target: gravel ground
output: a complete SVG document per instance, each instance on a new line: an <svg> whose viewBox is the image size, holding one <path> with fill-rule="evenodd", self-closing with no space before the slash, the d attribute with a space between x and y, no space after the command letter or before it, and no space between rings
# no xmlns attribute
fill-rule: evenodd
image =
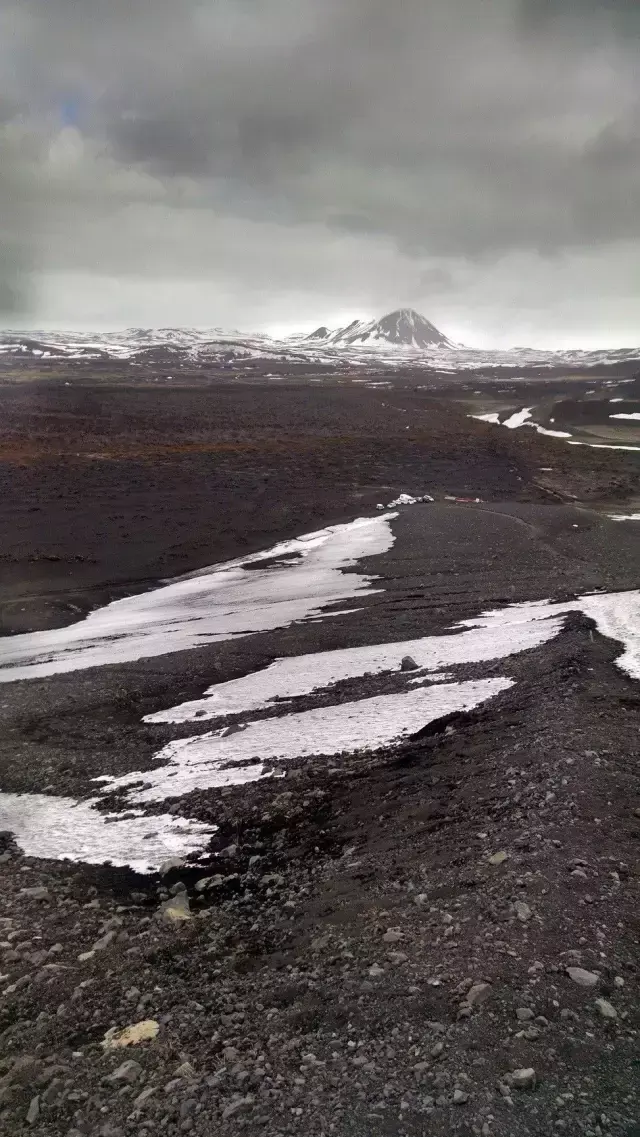
<svg viewBox="0 0 640 1137"><path fill-rule="evenodd" d="M640 456L566 446L530 431L500 430L468 418L464 408L416 389L373 390L363 387L221 383L200 388L83 387L29 383L0 387L0 632L7 634L73 622L93 607L162 579L268 547L281 538L352 518L403 491L513 501L621 500L640 489Z"/></svg>
<svg viewBox="0 0 640 1137"><path fill-rule="evenodd" d="M632 1134L638 1117L637 818L638 686L611 667L613 648L577 617L557 640L529 655L520 683L491 704L393 752L295 766L276 784L190 795L189 807L221 824L207 868L172 868L165 877L140 878L123 871L25 861L6 837L3 858L1 1119L6 1133L107 1134L249 1132L326 1134L521 1133ZM148 1020L157 1024L156 1038L121 1049L104 1049L106 1033Z"/></svg>
<svg viewBox="0 0 640 1137"><path fill-rule="evenodd" d="M278 781L191 793L168 807L220 826L200 865L177 864L156 875L23 857L9 833L0 834L0 1132L48 1137L135 1137L253 1133L348 1137L458 1133L467 1137L638 1135L638 838L640 834L638 771L640 689L613 664L619 649L582 616L570 616L562 634L540 648L492 665L456 668L456 679L508 674L516 684L484 707L439 721L397 748L287 764ZM195 729L141 723L142 715L200 694L211 682L245 674L281 655L444 632L455 621L512 601L639 586L634 526L610 524L590 508L545 503L522 465L523 485L499 494L506 461L502 450L486 478L483 505L413 506L394 523L397 544L365 567L380 576L381 593L362 599L363 611L149 661L0 687L0 771L2 789L89 796L92 776L145 768L164 741ZM15 519L54 498L28 462L0 528L9 541ZM77 482L69 529L51 526L64 556L84 549L80 519L89 509ZM106 558L89 587L91 598L117 585ZM339 698L349 700L374 690L367 678L346 682ZM177 490L162 520L170 542L180 518ZM37 524L21 531L20 562L33 555ZM149 547L132 533L127 565ZM376 680L375 692L397 689L398 675ZM273 516L287 504L281 490L274 494ZM88 583L79 561L70 585ZM149 517L157 504L155 491L143 499ZM486 450L475 472L491 469ZM319 694L300 705L323 705Z"/></svg>

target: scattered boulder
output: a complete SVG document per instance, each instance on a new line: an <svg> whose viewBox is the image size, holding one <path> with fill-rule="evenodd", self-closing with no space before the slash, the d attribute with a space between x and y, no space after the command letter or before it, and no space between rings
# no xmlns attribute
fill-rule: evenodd
<svg viewBox="0 0 640 1137"><path fill-rule="evenodd" d="M40 1114L40 1100L39 1096L35 1096L31 1100L26 1117L26 1120L29 1125L33 1125L37 1121Z"/></svg>
<svg viewBox="0 0 640 1137"><path fill-rule="evenodd" d="M185 862L183 858L174 857L166 860L160 865L159 874L162 876L168 875L172 870L182 868Z"/></svg>
<svg viewBox="0 0 640 1137"><path fill-rule="evenodd" d="M601 1016L606 1019L613 1020L617 1019L617 1012L614 1006L610 1002L603 998L599 998L595 1000L595 1004Z"/></svg>
<svg viewBox="0 0 640 1137"><path fill-rule="evenodd" d="M534 1068L520 1068L507 1075L504 1080L513 1088L521 1090L532 1089L536 1083L536 1077Z"/></svg>
<svg viewBox="0 0 640 1137"><path fill-rule="evenodd" d="M525 923L531 918L532 912L529 906L523 901L517 901L514 906L516 915L519 921Z"/></svg>
<svg viewBox="0 0 640 1137"><path fill-rule="evenodd" d="M109 1051L126 1047L155 1039L160 1031L159 1023L154 1020L142 1020L119 1030L115 1027L110 1028L106 1033L101 1045L105 1051Z"/></svg>
<svg viewBox="0 0 640 1137"><path fill-rule="evenodd" d="M255 1100L254 1096L250 1094L243 1096L238 1094L234 1096L227 1106L223 1110L222 1115L223 1121L234 1116L238 1113L248 1109L252 1107Z"/></svg>
<svg viewBox="0 0 640 1137"><path fill-rule="evenodd" d="M599 978L597 974L586 970L580 967L569 967L565 970L573 982L584 988L591 988L597 985Z"/></svg>
<svg viewBox="0 0 640 1137"><path fill-rule="evenodd" d="M516 1009L516 1016L519 1022L526 1022L531 1020L534 1016L534 1011L527 1007L520 1007Z"/></svg>
<svg viewBox="0 0 640 1137"><path fill-rule="evenodd" d="M488 863L493 866L498 866L502 864L509 858L509 854L506 851L502 850L495 853L488 858Z"/></svg>
<svg viewBox="0 0 640 1137"><path fill-rule="evenodd" d="M156 1094L157 1086L147 1086L134 1100L134 1105L136 1109L140 1109L152 1095Z"/></svg>
<svg viewBox="0 0 640 1137"><path fill-rule="evenodd" d="M123 1082L131 1084L136 1081L142 1071L142 1066L134 1060L127 1060L120 1065L112 1074L108 1076L108 1080L114 1083Z"/></svg>
<svg viewBox="0 0 640 1137"><path fill-rule="evenodd" d="M413 657L409 655L407 655L402 658L401 663L401 671L404 672L418 670L419 666Z"/></svg>
<svg viewBox="0 0 640 1137"><path fill-rule="evenodd" d="M108 948L116 937L117 933L113 930L111 930L106 932L104 936L103 936L94 943L90 954L96 953L95 952L104 950Z"/></svg>
<svg viewBox="0 0 640 1137"><path fill-rule="evenodd" d="M217 875L201 878L196 882L195 886L196 892L202 892L219 887L224 883L224 877L220 874L215 874Z"/></svg>
<svg viewBox="0 0 640 1137"><path fill-rule="evenodd" d="M479 983L472 986L465 997L463 1004L472 1007L479 1006L488 1000L492 993L492 986L488 983Z"/></svg>
<svg viewBox="0 0 640 1137"><path fill-rule="evenodd" d="M177 894L171 897L160 906L160 916L167 923L174 924L191 919L192 917L188 895L185 891L179 891Z"/></svg>
<svg viewBox="0 0 640 1137"><path fill-rule="evenodd" d="M27 887L20 889L20 894L38 901L48 902L51 898L49 891L45 886L35 886L33 887Z"/></svg>

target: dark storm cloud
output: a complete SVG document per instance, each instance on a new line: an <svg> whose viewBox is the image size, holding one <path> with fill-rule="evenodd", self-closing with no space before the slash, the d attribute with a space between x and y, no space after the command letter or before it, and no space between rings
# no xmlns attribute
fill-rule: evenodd
<svg viewBox="0 0 640 1137"><path fill-rule="evenodd" d="M315 249L309 227L372 247L380 241L397 251L398 260L459 259L482 263L523 251L548 255L640 238L640 87L637 66L638 5L616 0L401 0L201 0L0 0L0 124L29 172L37 224L30 235L56 269L105 266L111 275L157 272L157 256L148 256L148 236L159 210L170 211L171 224L158 234L165 248L166 274L201 271L212 260L208 230L234 229L239 221L274 227L273 279L297 273L299 290L313 290ZM420 266L414 278L427 294L436 280L455 280L446 266ZM130 240L122 213L137 210L136 237ZM236 264L251 259L251 250L236 246ZM296 244L310 240L307 266ZM2 127L2 100L13 112ZM181 235L202 232L202 242Z"/></svg>
<svg viewBox="0 0 640 1137"><path fill-rule="evenodd" d="M527 29L548 29L550 24L561 25L574 29L577 24L582 35L592 35L608 30L619 36L640 35L640 12L636 0L521 0L521 15Z"/></svg>

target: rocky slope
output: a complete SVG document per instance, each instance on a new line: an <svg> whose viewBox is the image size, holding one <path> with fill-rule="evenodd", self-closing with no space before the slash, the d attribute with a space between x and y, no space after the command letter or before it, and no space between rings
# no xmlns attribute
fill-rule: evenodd
<svg viewBox="0 0 640 1137"><path fill-rule="evenodd" d="M490 707L448 723L397 751L351 757L347 764L298 764L281 783L194 795L193 806L221 823L210 867L196 872L178 864L156 878L25 860L6 837L0 860L3 885L0 1121L4 1132L49 1137L144 1137L152 1132L229 1137L244 1132L372 1137L455 1133L485 1137L561 1133L631 1137L640 1106L637 1078L637 884L634 843L639 824L631 803L637 788L635 686L611 666L613 648L577 619L560 638L528 660L524 680Z"/></svg>

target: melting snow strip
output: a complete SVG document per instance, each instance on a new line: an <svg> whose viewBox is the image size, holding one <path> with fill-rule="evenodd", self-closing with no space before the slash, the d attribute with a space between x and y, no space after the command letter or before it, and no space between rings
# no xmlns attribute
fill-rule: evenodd
<svg viewBox="0 0 640 1137"><path fill-rule="evenodd" d="M459 634L430 636L404 641L327 651L277 659L265 669L210 687L203 698L145 716L145 721L177 723L251 712L274 706L273 700L289 699L309 694L316 689L326 688L342 680L398 670L405 654L412 656L419 668L434 671L454 665L497 660L538 646L557 635L562 626L562 618L553 614L545 602L538 604L522 604L484 614L456 625Z"/></svg>
<svg viewBox="0 0 640 1137"><path fill-rule="evenodd" d="M200 851L217 828L167 814L140 816L141 811L131 811L126 814L107 814L96 809L92 801L78 802L71 798L32 794L0 793L0 829L11 831L25 855L52 860L68 860L93 864L110 863L116 866L128 866L140 873L152 872L170 857L191 855Z"/></svg>
<svg viewBox="0 0 640 1137"><path fill-rule="evenodd" d="M333 526L278 544L265 552L226 562L179 579L146 593L118 600L89 614L84 620L67 627L0 639L0 682L42 677L64 672L149 658L286 626L295 621L323 614L323 606L376 592L371 586L375 576L341 572L361 559L388 551L395 541L389 523L398 513L390 513ZM257 566L246 572L246 566Z"/></svg>
<svg viewBox="0 0 640 1137"><path fill-rule="evenodd" d="M513 681L505 677L424 687L404 693L385 695L254 722L231 734L219 731L171 742L155 756L164 763L158 770L132 773L102 780L108 791L130 787L129 800L136 803L157 802L198 789L244 784L262 779L272 761L323 755L330 756L356 750L372 751L417 731L430 722L452 712L468 710L511 686Z"/></svg>

